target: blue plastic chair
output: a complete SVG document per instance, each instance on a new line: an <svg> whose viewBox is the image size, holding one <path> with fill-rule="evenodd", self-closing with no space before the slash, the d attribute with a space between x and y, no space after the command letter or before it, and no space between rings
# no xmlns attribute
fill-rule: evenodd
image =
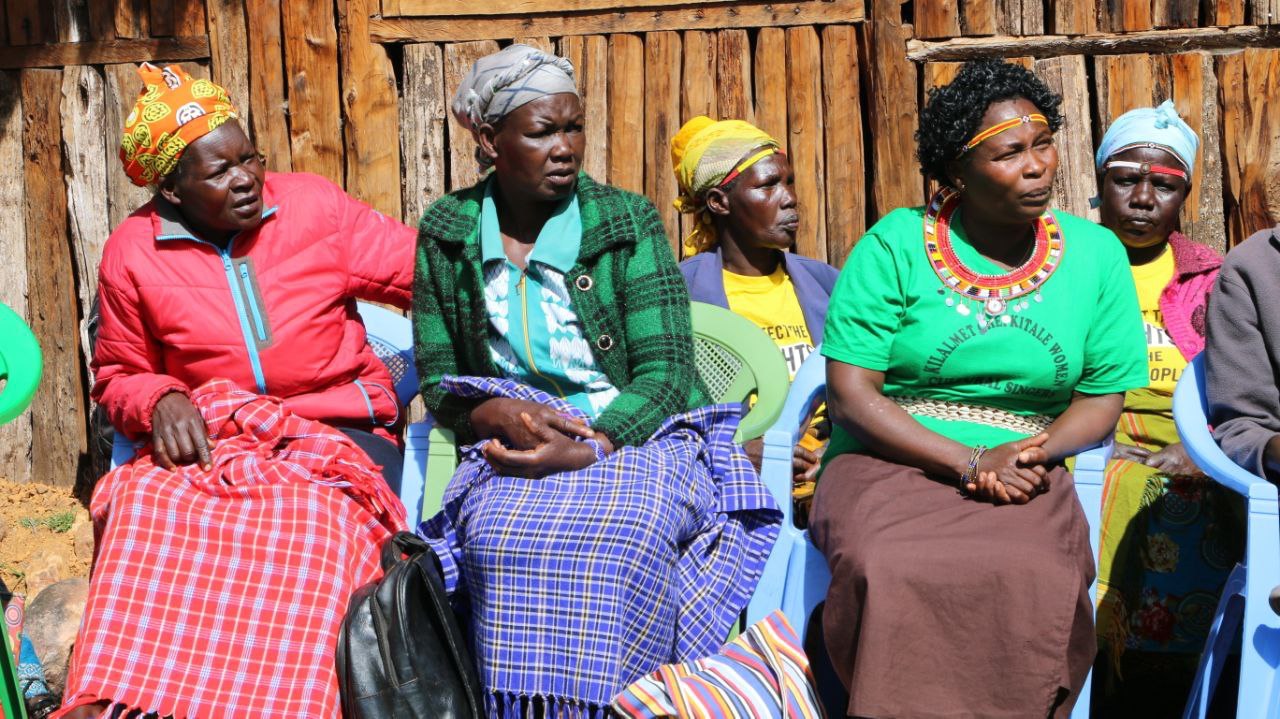
<svg viewBox="0 0 1280 719"><path fill-rule="evenodd" d="M1235 464L1218 446L1209 430L1204 382L1204 355L1200 354L1185 369L1174 392L1174 415L1179 437L1194 463L1218 484L1245 498L1247 537L1244 559L1229 574L1213 620L1183 717L1204 717L1243 618L1239 683L1236 717L1275 717L1278 711L1276 671L1280 661L1280 617L1269 605L1269 594L1280 582L1280 523L1277 516L1277 489L1273 484Z"/></svg>
<svg viewBox="0 0 1280 719"><path fill-rule="evenodd" d="M417 374L414 362L412 328L408 318L382 307L366 303L358 303L357 308L366 328L367 340L374 352L386 365L394 383L397 397L402 407L406 406L418 392ZM141 443L129 440L121 431L114 434L111 467L116 467L131 460ZM408 477L409 468L406 464L404 477Z"/></svg>
<svg viewBox="0 0 1280 719"><path fill-rule="evenodd" d="M762 479L784 512L783 525L757 589L748 606L747 626L780 609L802 638L815 606L824 599L831 578L825 558L813 544L808 531L796 528L791 497L793 448L804 429L804 423L816 399L825 394L826 373L825 358L816 350L806 360L796 375L783 410L774 426L765 434ZM1091 547L1097 562L1104 472L1112 451L1112 441L1077 455L1073 473L1078 497L1088 521ZM1092 678L1090 672L1072 714L1073 719L1088 718ZM1096 581L1090 588L1090 597L1096 605Z"/></svg>

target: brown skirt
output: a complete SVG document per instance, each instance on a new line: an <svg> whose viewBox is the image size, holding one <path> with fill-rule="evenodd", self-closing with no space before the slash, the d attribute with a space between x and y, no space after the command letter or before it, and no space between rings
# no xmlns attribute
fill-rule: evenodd
<svg viewBox="0 0 1280 719"><path fill-rule="evenodd" d="M827 558L833 577L823 615L824 635L834 668L849 691L848 714L859 717L1025 717L1068 716L1093 661L1096 648L1088 587L1095 574L1085 518L1078 504L1071 475L1061 466L1050 472L1051 490L1020 506L996 506L959 497L953 485L932 479L917 469L860 454L844 454L831 461L817 485L810 527L815 543Z"/></svg>

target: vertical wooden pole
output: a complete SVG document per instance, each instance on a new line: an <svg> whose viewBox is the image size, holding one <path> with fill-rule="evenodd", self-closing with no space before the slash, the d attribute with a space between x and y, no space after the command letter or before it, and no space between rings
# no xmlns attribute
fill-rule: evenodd
<svg viewBox="0 0 1280 719"><path fill-rule="evenodd" d="M98 267L109 231L108 197L106 171L105 83L97 68L89 66L70 66L63 71L61 101L63 154L66 172L62 174L65 181L71 244L76 268L76 286L79 298L79 317L89 317L98 284ZM91 360L92 348L84 347L84 361L87 368Z"/></svg>
<svg viewBox="0 0 1280 719"><path fill-rule="evenodd" d="M879 217L898 207L919 205L923 200L923 185L915 156L916 145L914 135L918 119L917 82L916 69L906 57L902 50L906 37L897 0L870 0L871 19L861 26L865 34L859 49L868 54L859 63L867 72L869 128L871 135L873 217Z"/></svg>
<svg viewBox="0 0 1280 719"><path fill-rule="evenodd" d="M918 2L914 5L915 13L914 22L915 36L919 38L946 38L960 36L960 11L957 0L928 0L924 2Z"/></svg>
<svg viewBox="0 0 1280 719"><path fill-rule="evenodd" d="M477 146L470 132L457 123L449 112L451 118L447 125L447 133L450 163L450 176L449 191L464 188L478 181L480 174L475 152ZM497 41L485 41L450 44L444 47L444 101L447 109L463 79L476 60L499 50Z"/></svg>
<svg viewBox="0 0 1280 719"><path fill-rule="evenodd" d="M788 151L787 112L787 59L786 32L781 28L762 28L757 35L753 72L755 83L755 124L761 129L777 138L782 145L784 151Z"/></svg>
<svg viewBox="0 0 1280 719"><path fill-rule="evenodd" d="M1227 250L1223 206L1223 173L1221 151L1220 116L1218 84L1214 70L1212 56L1206 52L1194 52L1169 56L1173 79L1173 99L1180 115L1199 134L1200 146L1192 181L1191 191L1182 209L1181 218L1182 231L1191 239L1223 252Z"/></svg>
<svg viewBox="0 0 1280 719"><path fill-rule="evenodd" d="M1225 176L1228 182L1225 207L1232 246L1259 230L1274 226L1280 217L1280 188L1274 180L1280 171L1280 124L1266 112L1280 99L1280 50L1252 48L1240 53L1218 56L1218 76L1223 106L1232 110L1223 114L1223 155L1226 160Z"/></svg>
<svg viewBox="0 0 1280 719"><path fill-rule="evenodd" d="M44 350L44 377L30 410L33 423L32 480L68 488L75 484L78 465L87 448L85 422L87 401L84 395L75 283L76 273L67 232L67 205L61 149L62 125L60 111L62 71L35 69L21 72L23 119L22 137L24 157L25 213L30 324Z"/></svg>
<svg viewBox="0 0 1280 719"><path fill-rule="evenodd" d="M681 93L682 121L686 121L694 116L703 115L716 119L721 119L718 114L716 89L717 81L716 69L717 63L717 39L715 33L699 31L689 31L684 33L683 50L683 78L681 84Z"/></svg>
<svg viewBox="0 0 1280 719"><path fill-rule="evenodd" d="M1094 120L1099 140L1114 119L1130 109L1152 105L1155 99L1156 71L1150 55L1143 54L1101 56L1095 57L1095 75L1097 115Z"/></svg>
<svg viewBox="0 0 1280 719"><path fill-rule="evenodd" d="M997 29L995 0L963 0L961 7L960 23L963 34L968 36L983 35L992 35L996 33Z"/></svg>
<svg viewBox="0 0 1280 719"><path fill-rule="evenodd" d="M645 173L645 194L657 207L675 256L680 257L680 225L677 211L673 204L678 192L670 158L669 142L680 127L681 39L677 32L656 32L645 35L646 64L644 82L646 102L644 145Z"/></svg>
<svg viewBox="0 0 1280 719"><path fill-rule="evenodd" d="M225 88L240 114L240 122L245 132L251 132L253 125L253 98L250 92L249 71L250 50L248 45L245 0L208 0L208 18L213 80Z"/></svg>
<svg viewBox="0 0 1280 719"><path fill-rule="evenodd" d="M1089 200L1097 194L1093 155L1096 144L1089 115L1089 89L1084 56L1064 56L1037 60L1033 69L1053 91L1070 100L1063 102L1059 109L1063 116L1063 125L1059 130L1055 139L1059 158L1059 165L1053 188L1053 206L1079 216L1097 220L1096 210L1090 210Z"/></svg>
<svg viewBox="0 0 1280 719"><path fill-rule="evenodd" d="M442 52L439 45L431 43L405 45L403 49L404 86L400 106L400 141L403 160L403 221L415 227L428 205L446 192L445 169L446 165L445 130L447 111Z"/></svg>
<svg viewBox="0 0 1280 719"><path fill-rule="evenodd" d="M646 110L645 86L644 43L638 35L614 34L609 38L609 87L608 108L609 120L608 135L608 183L636 192L644 192L644 156L643 147Z"/></svg>
<svg viewBox="0 0 1280 719"><path fill-rule="evenodd" d="M283 35L285 42L285 66L289 79L289 103L292 165L294 170L319 174L339 184L344 180L337 49L337 38L332 0L315 0L300 2L290 0L282 3ZM211 18L214 4L229 0L210 0Z"/></svg>
<svg viewBox="0 0 1280 719"><path fill-rule="evenodd" d="M865 164L861 93L856 30L852 25L831 25L822 30L823 97L824 109L826 176L827 262L841 267L852 248L866 230ZM803 214L808 208L800 207Z"/></svg>
<svg viewBox="0 0 1280 719"><path fill-rule="evenodd" d="M370 41L368 25L371 4L376 6L376 0L338 0L341 50L339 54L343 81L342 102L344 111L346 174L345 185L349 193L391 217L401 217L400 159L397 91L394 70L384 47Z"/></svg>
<svg viewBox="0 0 1280 719"><path fill-rule="evenodd" d="M796 251L805 256L823 261L827 261L826 206L823 97L822 88L822 52L816 30L811 26L799 26L786 29L788 86L787 121L791 161L796 175L795 187L801 220L796 239Z"/></svg>
<svg viewBox="0 0 1280 719"><path fill-rule="evenodd" d="M174 21L176 34L180 36L196 36L205 34L207 30L207 24L205 4L205 0L174 0Z"/></svg>
<svg viewBox="0 0 1280 719"><path fill-rule="evenodd" d="M144 38L150 34L149 17L146 0L114 0L116 13L114 21L116 36L123 38Z"/></svg>
<svg viewBox="0 0 1280 719"><path fill-rule="evenodd" d="M149 10L150 36L155 37L171 36L175 34L175 0L149 0Z"/></svg>
<svg viewBox="0 0 1280 719"><path fill-rule="evenodd" d="M717 99L716 106L721 118L741 119L750 122L754 122L754 114L753 79L749 37L745 30L725 30L717 33Z"/></svg>
<svg viewBox="0 0 1280 719"><path fill-rule="evenodd" d="M22 131L24 113L18 73L0 71L0 167L10 168L0 176L0 226L6 229L0 233L0 256L6 259L0 266L0 301L24 319L29 319L27 241L25 229L25 207L26 201ZM19 483L31 482L32 428L32 414L26 411L10 422L0 426L0 476Z"/></svg>
<svg viewBox="0 0 1280 719"><path fill-rule="evenodd" d="M590 36L570 36L561 39L561 54L574 65L578 88L583 103L585 119L586 149L582 168L593 178L602 181L608 176L608 113L609 101L608 66L609 62L608 39L604 36L594 35Z"/></svg>
<svg viewBox="0 0 1280 719"><path fill-rule="evenodd" d="M90 15L86 0L52 0L53 12L53 23L56 29L56 40L60 43L70 43L87 41L91 39L91 32ZM0 43L7 44L3 39L3 32L0 30Z"/></svg>
<svg viewBox="0 0 1280 719"><path fill-rule="evenodd" d="M1052 32L1057 34L1080 35L1092 33L1098 30L1097 12L1094 0L1053 0L1051 4L1050 17ZM1097 0L1102 3L1108 0Z"/></svg>
<svg viewBox="0 0 1280 719"><path fill-rule="evenodd" d="M689 31L684 34L684 43L680 123L684 123L697 116L706 116L717 120L722 119L718 113L716 88L717 82L717 35L711 32ZM687 236L694 228L695 218L690 214L680 214L679 239Z"/></svg>
<svg viewBox="0 0 1280 719"><path fill-rule="evenodd" d="M281 33L281 0L244 0L248 27L248 66L249 96L253 111L252 116L246 126L260 152L266 155L268 168L273 171L286 172L292 170L288 109L283 62L284 58Z"/></svg>
<svg viewBox="0 0 1280 719"><path fill-rule="evenodd" d="M5 7L8 23L8 44L13 45L30 45L50 42L55 39L55 29L53 25L53 14L46 5L46 0L5 0Z"/></svg>

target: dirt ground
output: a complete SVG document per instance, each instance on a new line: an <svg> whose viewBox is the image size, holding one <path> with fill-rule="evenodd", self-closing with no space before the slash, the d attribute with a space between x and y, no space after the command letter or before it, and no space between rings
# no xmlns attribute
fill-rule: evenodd
<svg viewBox="0 0 1280 719"><path fill-rule="evenodd" d="M87 511L73 495L71 488L57 488L35 483L17 484L0 479L0 577L13 593L26 595L29 602L40 589L55 581L76 577L88 577L92 547L91 531Z"/></svg>

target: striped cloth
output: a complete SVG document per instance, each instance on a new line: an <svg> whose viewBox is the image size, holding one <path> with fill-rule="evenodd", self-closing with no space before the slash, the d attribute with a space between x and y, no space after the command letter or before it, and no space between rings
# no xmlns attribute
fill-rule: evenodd
<svg viewBox="0 0 1280 719"><path fill-rule="evenodd" d="M489 716L517 717L530 700L554 717L604 717L613 696L630 682L664 664L706 655L718 648L754 590L779 527L781 514L740 448L731 441L741 411L737 405L715 405L669 418L643 446L624 448L586 469L533 480L496 475L480 455L483 442L464 448L461 465L446 490L443 510L418 529L440 557L447 587L471 603L473 647L485 688ZM466 397L504 396L545 403L570 416L583 416L572 404L510 380L445 377L445 390Z"/></svg>
<svg viewBox="0 0 1280 719"><path fill-rule="evenodd" d="M666 665L632 684L614 699L613 710L624 719L655 719L659 717L674 717L678 719L821 719L824 715L814 689L814 680L797 634L780 611L776 611L725 646L716 655L683 664Z"/></svg>
<svg viewBox="0 0 1280 719"><path fill-rule="evenodd" d="M154 465L149 448L99 481L89 507L99 539L87 605L70 668L63 710L104 699L131 709L177 717L340 717L340 705L335 664L336 641L349 596L358 587L381 576L379 557L382 543L405 524L404 510L366 456L345 436L321 424L286 413L279 399L242 392L227 380L214 380L198 388L191 397L211 431L213 469L206 473L193 464L170 472Z"/></svg>

